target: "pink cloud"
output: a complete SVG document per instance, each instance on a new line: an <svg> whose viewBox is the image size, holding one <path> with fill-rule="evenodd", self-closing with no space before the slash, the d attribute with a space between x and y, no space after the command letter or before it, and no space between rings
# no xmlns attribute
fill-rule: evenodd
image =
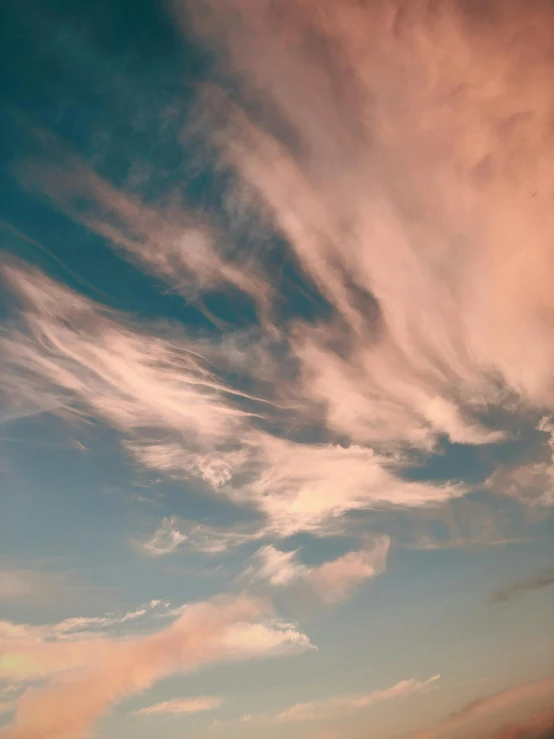
<svg viewBox="0 0 554 739"><path fill-rule="evenodd" d="M63 641L44 641L15 626L13 638L4 643L0 664L2 677L23 681L52 676L44 687L28 689L19 700L13 724L5 730L3 735L10 739L80 739L86 736L94 723L109 710L111 705L125 697L144 690L159 680L174 673L196 669L203 664L224 659L241 659L294 652L311 647L308 639L291 626L267 619L266 603L238 596L234 599L194 604L183 608L180 616L168 627L150 635L126 639L92 638Z"/></svg>
<svg viewBox="0 0 554 739"><path fill-rule="evenodd" d="M522 2L488 4L493 23L448 0L433 12L422 2L406 8L393 1L364 4L326 0L316 12L312 3L286 3L287 11L277 18L270 0L193 3L186 14L201 37L224 47L225 65L238 74L248 96L261 95L285 122L298 146L288 146L214 88L201 98L207 117L212 106L229 127L213 125L209 132L240 179L233 194L245 218L268 220L286 238L297 263L333 309L331 318L312 324L291 321L279 331L269 316L277 290L257 253L245 256L168 193L162 206L146 206L135 196L116 189L55 143L62 164L21 167L20 175L28 186L47 192L57 205L107 238L126 256L187 295L230 285L252 298L265 316L258 334L276 339L296 372L284 378L272 353L248 346L231 360L219 346L205 352L222 364L237 362L254 378L271 378L267 401L285 398L293 423L322 421L331 437L389 452L408 446L432 450L441 436L462 444L485 444L503 439L504 431L486 427L481 418L496 404L515 409L514 396L538 407L554 407L551 367L554 357L544 316L552 311L551 207L553 182L548 153L553 151L549 46L550 4L536 0L530 13ZM103 321L94 348L78 341L49 300L13 270L10 275L39 311L53 319L39 331L33 315L35 338L46 339L47 356L36 356L28 344L19 355L19 367L49 378L39 390L27 375L18 383L36 403L67 401L67 391L81 396L92 380L95 391L85 401L117 427L135 433L127 445L141 463L174 475L195 475L224 490L251 460L280 454L271 440L255 434L226 387L194 352L197 347L134 335ZM61 369L51 350L68 340L78 368ZM84 304L51 284L66 313L80 313ZM154 341L159 363L146 360L140 340ZM127 361L126 387L115 386ZM283 519L278 505L267 514ZM358 491L348 491L344 499L358 498ZM205 441L191 448L190 436ZM307 504L298 495L302 517ZM228 441L245 440L244 448Z"/></svg>
<svg viewBox="0 0 554 739"><path fill-rule="evenodd" d="M260 417L272 418L270 404L259 404L259 412L244 409L244 400L253 401L251 396L235 390L220 379L195 350L195 343L180 336L161 336L131 327L123 315L116 314L44 277L39 272L8 266L4 273L22 300L27 331L13 331L0 339L7 369L2 377L3 386L10 388L12 397L26 396L27 401L49 395L58 398L58 413L93 414L121 432L126 446L140 464L179 478L199 477L212 489L239 505L247 505L259 511L266 519L265 529L283 537L302 530L319 531L348 511L388 505L411 507L435 504L466 493L464 486L405 481L395 474L403 461L381 455L364 446L298 443L262 432L256 421ZM182 535L167 521L151 543L151 553L169 551L183 542Z"/></svg>
<svg viewBox="0 0 554 739"><path fill-rule="evenodd" d="M554 695L554 677L549 677L534 682L524 683L474 701L429 729L412 735L414 739L464 739L469 735L476 737L488 737L491 733L504 725L511 719L516 723L524 722L522 715L539 712L541 708L549 705Z"/></svg>
<svg viewBox="0 0 554 739"><path fill-rule="evenodd" d="M279 15L270 1L229 0L188 5L187 21L196 17L198 34L225 47L221 63L237 71L248 99L257 95L273 105L297 142L293 148L250 120L247 113L220 93L212 94L218 120L231 120L228 131L214 123L224 159L235 167L288 241L304 272L336 310L335 319L315 327L300 325L292 348L303 369L300 396L324 407L328 426L360 443L385 444L400 442L431 449L441 433L454 442L479 444L501 439L501 432L484 428L477 418L491 404L510 402L505 387L540 407L554 405L551 369L554 358L546 316L554 307L550 286L554 272L549 236L553 228L551 203L554 181L548 162L554 153L550 113L554 103L549 28L554 20L549 2L487 3L488 16L473 15L458 2L443 2L438 9L422 3L325 3L289 2Z"/></svg>
<svg viewBox="0 0 554 739"><path fill-rule="evenodd" d="M297 561L297 552L283 552L268 544L257 551L255 558L257 563L247 569L245 575L257 580L264 580L277 587L284 587L292 585L300 586L308 589L324 602L334 602L342 600L354 588L367 579L378 576L385 570L390 541L386 535L374 540L373 545L357 551L348 552L334 560L326 562L319 566L309 567Z"/></svg>

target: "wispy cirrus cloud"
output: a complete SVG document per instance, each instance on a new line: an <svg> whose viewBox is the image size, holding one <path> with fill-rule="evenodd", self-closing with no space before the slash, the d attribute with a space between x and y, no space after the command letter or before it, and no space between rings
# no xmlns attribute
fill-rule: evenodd
<svg viewBox="0 0 554 739"><path fill-rule="evenodd" d="M436 504L465 493L463 484L436 484L403 480L396 472L404 463L357 445L299 443L270 434L259 424L270 411L252 408L253 397L226 384L211 370L183 337L162 337L133 328L118 315L44 277L40 273L10 266L5 268L6 277L22 299L26 331L15 329L0 340L6 361L2 384L12 387L14 396L23 394L38 397L46 393L58 395L60 412L77 413L98 418L116 428L140 464L184 478L198 478L214 491L240 506L248 506L261 513L267 521L265 528L283 537L301 530L319 531L348 511L388 505L413 507ZM151 543L151 552L172 550L183 541L169 518Z"/></svg>
<svg viewBox="0 0 554 739"><path fill-rule="evenodd" d="M236 171L242 218L261 219L283 236L299 268L331 310L309 323L293 314L279 327L266 319L259 332L277 338L279 360L267 353L272 400L285 396L292 411L288 423L318 422L333 437L389 454L408 447L433 451L444 437L454 443L479 445L500 441L507 433L490 413L498 405L517 410L554 404L549 368L552 357L542 317L551 311L549 230L552 175L537 152L551 149L548 40L543 33L552 12L546 3L536 0L534 14L490 3L495 22L472 18L456 2L446 2L435 13L421 3L407 11L394 2L380 2L369 7L328 1L317 13L308 3L296 4L277 23L271 4L229 0L215 10L209 1L185 7L201 40L215 41L231 72L241 73L233 104L222 91L206 91L199 101L207 115L214 105L230 126L209 128L226 164ZM19 172L27 185L46 191L58 206L105 237L127 256L186 294L192 283L201 291L231 285L260 304L267 319L276 300L276 287L259 253L250 253L246 261L174 198L172 205L146 206L134 195L118 190L67 153L54 166L34 163ZM128 441L128 447L141 463L174 475L196 474L211 486L223 489L251 463L262 466L277 453L274 440L251 430L234 403L227 403L231 389L212 376L216 395L237 424L225 419L232 438L248 439L245 451L222 439L209 449L183 444L181 424ZM263 114L254 118L240 107L241 91L267 102L289 132L278 136ZM258 361L239 362L252 380L258 378ZM521 264L522 233L534 257ZM188 359L189 371L205 376L207 366ZM517 331L532 348L523 357L515 338ZM284 363L295 367L284 383L278 367ZM214 403L203 410L206 425L214 420ZM506 57L506 38L513 39L515 54ZM452 48L458 49L459 65L449 62ZM243 355L259 357L260 351L247 346ZM521 69L528 69L525 85L518 82ZM277 507L269 515L283 519ZM318 39L319 54L309 39ZM206 352L216 359L218 348Z"/></svg>
<svg viewBox="0 0 554 739"><path fill-rule="evenodd" d="M136 715L172 714L176 715L189 714L209 711L218 708L222 702L221 698L213 696L202 696L200 697L191 697L174 699L162 702L143 708L136 712Z"/></svg>
<svg viewBox="0 0 554 739"><path fill-rule="evenodd" d="M2 652L6 652L21 643L64 641L76 641L98 637L102 637L117 630L119 626L135 621L140 625L142 618L152 615L166 615L169 604L157 600L153 600L132 611L116 613L109 613L99 616L70 617L55 623L34 625L14 622L6 620L0 621L0 635Z"/></svg>
<svg viewBox="0 0 554 739"><path fill-rule="evenodd" d="M161 556L175 552L182 544L188 540L188 536L177 529L177 521L175 516L163 518L160 526L149 540L139 543L144 552L151 556Z"/></svg>
<svg viewBox="0 0 554 739"><path fill-rule="evenodd" d="M3 678L21 682L50 678L44 687L29 688L19 700L13 724L2 735L10 738L80 739L88 734L94 723L109 710L110 706L125 696L142 691L164 677L179 672L193 670L206 663L221 660L245 659L298 652L311 647L308 638L290 626L268 618L267 603L244 597L186 605L171 625L157 632L145 636L122 638L92 637L50 641L28 632L28 628L12 624L10 637L3 642L0 663L0 674Z"/></svg>
<svg viewBox="0 0 554 739"><path fill-rule="evenodd" d="M177 516L170 516L163 519L150 538L143 540L135 540L131 543L140 551L149 556L157 557L178 552L181 548L211 555L220 554L230 549L262 539L270 533L263 527L258 524L227 526L212 526L194 521L182 519Z"/></svg>
<svg viewBox="0 0 554 739"><path fill-rule="evenodd" d="M415 679L404 680L397 683L392 687L380 690L376 690L366 694L332 697L322 700L296 704L276 713L243 715L240 720L244 723L260 722L285 723L310 721L337 716L366 708L384 702L419 694L438 687L439 674L424 681L419 681ZM214 722L214 728L219 728L222 724Z"/></svg>
<svg viewBox="0 0 554 739"><path fill-rule="evenodd" d="M206 216L192 211L174 191L164 204L156 207L142 200L139 196L121 190L95 172L62 142L48 132L41 131L43 158L18 163L15 170L20 181L30 190L46 194L60 208L76 220L105 238L116 247L121 255L169 284L174 291L191 300L200 299L203 293L223 287L231 287L247 295L257 306L262 316L267 312L271 291L259 268L249 255L235 248Z"/></svg>
<svg viewBox="0 0 554 739"><path fill-rule="evenodd" d="M56 142L49 163L26 162L15 169L21 181L111 244L119 254L191 301L220 290L240 294L256 306L259 324L251 335L193 339L182 328L141 325L22 265L7 264L3 274L23 306L0 334L3 368L0 383L9 405L4 421L46 410L66 417L96 419L116 430L135 464L181 481L196 480L198 490L260 517L252 531L221 530L167 516L141 549L154 557L170 554L188 545L209 553L256 539L345 532L348 512L403 510L418 511L461 498L473 488L466 483L409 478L410 456L452 445L484 446L502 441L510 432L498 411L524 415L554 409L552 321L554 153L551 34L553 6L546 0L489 1L486 14L476 3L375 2L286 0L278 6L269 0L174 2L177 18L183 6L200 39L215 44L234 83L233 103L223 90L205 88L199 98L223 167L232 169L236 220L225 233L208 215L194 212L173 192L160 192L156 202L113 184ZM20 697L14 724L3 733L12 739L75 739L84 736L113 703L167 676L216 660L286 653L310 648L309 639L292 625L269 618L257 600L242 598L175 609L173 624L153 634L119 638L107 630L142 619L149 609L67 620L54 625L4 624L2 674L11 681L50 680ZM324 599L335 600L385 567L389 541L375 551L361 550L311 568L271 544L261 550L259 574L277 586L304 581ZM314 293L321 308L310 320L295 309L260 249L241 251L238 221L258 223L279 239L303 286ZM310 720L429 689L437 678L409 680L377 693L300 703L260 719L281 723ZM552 505L552 454L543 460L495 472L484 486L525 503ZM477 701L423 736L467 736L479 722L527 698L547 698L553 683L546 681ZM422 548L435 546L438 539L420 538ZM483 534L451 541L478 541ZM286 316L275 317L286 302Z"/></svg>
<svg viewBox="0 0 554 739"><path fill-rule="evenodd" d="M239 172L292 250L305 273L335 310L334 320L300 328L291 346L301 366L303 395L324 407L328 426L358 442L381 444L407 443L431 449L441 434L458 443L481 444L500 439L502 433L478 423L480 414L515 393L540 406L554 403L550 371L553 352L542 316L553 308L549 284L553 268L547 235L552 229L552 174L544 164L544 152L554 148L550 123L553 95L547 81L551 70L550 41L544 29L553 21L551 5L539 0L530 12L525 4L487 3L488 14L477 16L457 2L442 3L440 9L421 3L380 2L369 5L328 1L316 9L309 3L289 3L280 14L270 2L177 3L186 9L186 24L195 19L198 34L216 44L224 65L239 74L246 101L253 97L276 112L287 133L278 136L268 120L218 93L213 102L219 120L230 120L229 129L215 125L224 158ZM524 358L518 354L523 341L530 349Z"/></svg>
<svg viewBox="0 0 554 739"><path fill-rule="evenodd" d="M230 286L251 298L264 316L255 342L228 335L215 343L132 327L127 320L29 270L8 266L7 279L23 299L25 328L5 336L2 345L11 367L1 384L27 407L51 401L57 412L77 412L97 417L121 431L125 448L139 464L179 479L193 478L239 505L256 509L266 520L259 530L282 537L301 531L322 532L340 529L344 512L392 506L416 508L452 500L469 490L462 484L415 482L401 479L406 449L434 450L442 439L469 446L498 442L507 435L490 414L498 405L517 410L553 405L548 369L551 353L541 317L551 309L549 248L544 239L551 216L546 196L553 184L536 146L553 147L548 125L547 44L537 17L551 17L545 4L516 24L514 13L493 5L498 39L483 19L480 34L469 33L468 19L456 3L448 2L432 17L422 4L402 13L394 2L365 7L327 2L321 13L302 2L276 24L270 4L228 0L214 13L209 1L188 10L201 39L216 39L247 93L263 96L287 125L290 137L278 136L262 115L254 120L240 105L240 86L232 104L221 91L206 91L201 100L208 117L211 106L224 107L231 127L209 129L225 161L236 173L243 219L261 220L284 237L300 271L331 309L309 323L291 313L279 327L270 318L277 291L261 254L243 255L213 228L176 198L162 196L157 207L114 187L56 141L57 163L25 163L17 172L29 188L45 192L60 208L107 239L123 255L187 296ZM486 485L528 501L521 491L531 485L544 505L550 505L550 463L535 463L510 471L511 485L496 471ZM142 547L152 555L168 553L189 542L169 517ZM316 423L330 444L299 443L267 432L268 423L287 428ZM252 395L221 379L217 367L238 368L261 393ZM531 258L520 268L520 237L524 230ZM514 34L515 53L508 59L500 39ZM532 348L523 356L514 337L520 333ZM463 64L442 63L456 47ZM308 38L317 38L325 54L314 54ZM525 86L516 82L521 68L528 69ZM261 339L280 347L274 356ZM531 181L538 197L525 196ZM338 115L335 91L344 102Z"/></svg>

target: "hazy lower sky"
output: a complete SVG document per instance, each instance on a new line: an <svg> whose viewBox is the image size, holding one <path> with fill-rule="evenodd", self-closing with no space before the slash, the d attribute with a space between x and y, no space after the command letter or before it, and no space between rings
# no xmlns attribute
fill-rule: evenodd
<svg viewBox="0 0 554 739"><path fill-rule="evenodd" d="M0 736L11 739L537 739L554 737L554 247L554 6L547 0L80 0L5 2L1 10L1 147L0 468Z"/></svg>

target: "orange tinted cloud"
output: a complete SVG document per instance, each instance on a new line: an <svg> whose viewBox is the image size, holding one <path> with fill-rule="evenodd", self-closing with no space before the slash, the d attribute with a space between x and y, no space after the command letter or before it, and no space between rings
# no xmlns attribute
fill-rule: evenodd
<svg viewBox="0 0 554 739"><path fill-rule="evenodd" d="M464 739L468 736L487 737L501 725L500 737L507 723L512 717L515 724L525 724L520 716L540 713L541 709L550 704L554 695L554 676L533 682L525 683L473 701L463 708L447 717L437 725L425 731L414 734L412 739Z"/></svg>
<svg viewBox="0 0 554 739"><path fill-rule="evenodd" d="M350 1L286 2L278 9L268 0L228 0L222 3L187 4L199 34L227 48L222 57L239 75L247 96L268 101L289 134L278 137L262 114L253 119L223 95L213 95L218 116L232 119L228 131L217 129L224 158L236 168L289 243L306 275L335 308L335 320L299 330L293 348L303 371L302 395L324 405L328 426L360 443L389 444L399 441L430 448L440 433L459 443L485 443L501 437L478 422L480 412L516 393L535 405L554 407L551 368L554 358L547 315L552 315L554 263L549 235L553 229L554 176L548 163L554 155L551 29L554 12L549 2L484 3L481 11L460 3L397 2L390 0L362 4Z"/></svg>
<svg viewBox="0 0 554 739"><path fill-rule="evenodd" d="M248 568L244 575L250 575L256 580L264 580L277 587L296 585L309 589L322 601L331 603L342 599L353 589L364 581L379 575L385 570L387 556L391 540L386 536L382 536L364 549L348 552L334 560L312 567L307 566L297 561L296 552L283 552L268 544L257 551L255 558L258 563Z"/></svg>
<svg viewBox="0 0 554 739"><path fill-rule="evenodd" d="M124 639L88 638L66 641L44 641L28 635L14 624L12 637L2 644L1 673L4 678L25 681L53 675L45 687L30 687L19 700L13 724L2 734L10 739L81 739L87 735L95 722L118 700L144 690L162 678L178 672L192 670L203 664L224 659L238 659L293 652L311 647L309 640L289 625L267 621L266 603L238 596L234 599L194 604L183 608L180 616L168 627L151 635Z"/></svg>

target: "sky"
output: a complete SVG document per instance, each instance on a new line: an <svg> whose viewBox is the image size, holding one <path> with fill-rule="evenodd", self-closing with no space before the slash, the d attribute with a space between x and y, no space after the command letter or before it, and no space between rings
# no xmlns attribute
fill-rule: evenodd
<svg viewBox="0 0 554 739"><path fill-rule="evenodd" d="M548 739L554 737L554 341L554 168L554 6L547 0L166 0L30 0L1 7L0 364L0 734L3 739L258 739Z"/></svg>

